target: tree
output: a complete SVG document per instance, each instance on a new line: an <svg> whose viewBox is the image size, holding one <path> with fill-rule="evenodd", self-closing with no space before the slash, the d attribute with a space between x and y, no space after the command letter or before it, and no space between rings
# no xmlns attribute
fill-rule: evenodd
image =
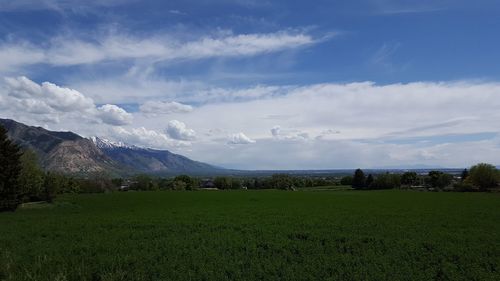
<svg viewBox="0 0 500 281"><path fill-rule="evenodd" d="M469 171L466 169L464 169L461 174L461 180L462 182L466 180L469 175Z"/></svg>
<svg viewBox="0 0 500 281"><path fill-rule="evenodd" d="M293 180L291 176L287 174L274 174L271 176L271 180L272 188L284 190L290 190L294 188L294 185Z"/></svg>
<svg viewBox="0 0 500 281"><path fill-rule="evenodd" d="M178 180L174 180L172 186L174 190L186 190L187 188L187 184L183 181Z"/></svg>
<svg viewBox="0 0 500 281"><path fill-rule="evenodd" d="M364 172L360 169L356 169L358 170L355 170L352 182L352 187L356 189L361 189L365 187L366 178Z"/></svg>
<svg viewBox="0 0 500 281"><path fill-rule="evenodd" d="M245 178L243 181L242 185L248 189L255 189L255 186L256 180L249 178Z"/></svg>
<svg viewBox="0 0 500 281"><path fill-rule="evenodd" d="M242 184L240 179L236 178L234 178L232 179L231 188L234 189L240 189L242 188Z"/></svg>
<svg viewBox="0 0 500 281"><path fill-rule="evenodd" d="M430 171L428 174L428 182L431 187L438 188L443 188L450 185L452 181L453 177L451 175L444 173L440 171Z"/></svg>
<svg viewBox="0 0 500 281"><path fill-rule="evenodd" d="M374 181L373 175L371 174L370 173L366 179L366 180L365 184L366 188L370 189L371 186Z"/></svg>
<svg viewBox="0 0 500 281"><path fill-rule="evenodd" d="M30 150L26 150L23 154L20 159L21 163L21 170L18 179L18 184L21 191L21 195L25 201L37 200L41 200L44 196L44 173L38 164L38 160L37 156L34 152Z"/></svg>
<svg viewBox="0 0 500 281"><path fill-rule="evenodd" d="M192 190L195 186L194 181L190 176L186 175L179 175L174 178L174 182L184 182L185 184L185 189L188 190Z"/></svg>
<svg viewBox="0 0 500 281"><path fill-rule="evenodd" d="M469 177L472 184L477 187L483 192L489 188L496 187L499 181L499 176L498 171L494 165L483 163L481 163L471 167Z"/></svg>
<svg viewBox="0 0 500 281"><path fill-rule="evenodd" d="M61 187L63 184L63 176L54 173L48 172L47 173L44 178L43 189L43 194L41 199L46 201L48 202L52 202L57 193L60 191Z"/></svg>
<svg viewBox="0 0 500 281"><path fill-rule="evenodd" d="M230 189L232 186L232 179L229 177L216 177L214 180L214 185L219 189Z"/></svg>
<svg viewBox="0 0 500 281"><path fill-rule="evenodd" d="M418 176L416 172L406 172L402 174L401 179L401 183L402 185L411 186L416 184L418 179Z"/></svg>
<svg viewBox="0 0 500 281"><path fill-rule="evenodd" d="M388 189L399 188L401 185L401 179L400 175L396 174L384 173L386 174L382 174L378 175L374 181L371 186L371 189Z"/></svg>
<svg viewBox="0 0 500 281"><path fill-rule="evenodd" d="M342 185L347 185L351 186L353 181L353 177L351 176L345 176L341 178L340 183Z"/></svg>
<svg viewBox="0 0 500 281"><path fill-rule="evenodd" d="M115 188L120 188L123 184L124 181L123 178L115 178L111 179L111 182Z"/></svg>
<svg viewBox="0 0 500 281"><path fill-rule="evenodd" d="M152 178L148 175L144 174L141 174L135 177L135 182L132 186L132 189L139 190L151 190L153 186Z"/></svg>
<svg viewBox="0 0 500 281"><path fill-rule="evenodd" d="M7 136L7 132L4 127L0 126L0 211L5 210L15 210L20 202L19 200L20 190L17 184L18 177L21 170L21 164L20 160L21 154L19 146L10 141Z"/></svg>

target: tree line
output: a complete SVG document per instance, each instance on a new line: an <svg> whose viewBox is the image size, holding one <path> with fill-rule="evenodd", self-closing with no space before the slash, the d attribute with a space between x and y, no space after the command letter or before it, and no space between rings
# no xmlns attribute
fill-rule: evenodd
<svg viewBox="0 0 500 281"><path fill-rule="evenodd" d="M339 184L335 177L318 177L294 176L287 174L276 174L266 177L254 177L220 176L209 178L201 178L183 175L167 178L156 177L144 174L128 179L114 179L113 182L127 190L192 190L200 188L215 188L220 190L243 189L270 189L291 190L304 187L329 186Z"/></svg>
<svg viewBox="0 0 500 281"><path fill-rule="evenodd" d="M353 189L364 190L389 189L400 188L426 188L432 190L463 191L486 191L490 189L495 188L500 184L500 173L496 167L490 164L484 163L480 163L473 166L469 169L464 169L458 179L452 175L441 171L434 170L422 175L409 171L401 174L395 173L385 173L374 175L370 174L366 175L362 169L356 169L353 175L344 177L340 180L343 185L351 185Z"/></svg>

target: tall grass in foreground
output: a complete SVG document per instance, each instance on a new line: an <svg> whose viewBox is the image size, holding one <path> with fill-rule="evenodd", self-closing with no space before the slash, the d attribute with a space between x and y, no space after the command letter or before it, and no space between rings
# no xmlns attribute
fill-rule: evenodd
<svg viewBox="0 0 500 281"><path fill-rule="evenodd" d="M57 199L55 204L42 208L21 208L16 213L0 213L0 280L349 280L498 280L500 268L500 198L497 194L427 193L396 191L338 191L334 192L230 191L226 192L138 192L65 196Z"/></svg>

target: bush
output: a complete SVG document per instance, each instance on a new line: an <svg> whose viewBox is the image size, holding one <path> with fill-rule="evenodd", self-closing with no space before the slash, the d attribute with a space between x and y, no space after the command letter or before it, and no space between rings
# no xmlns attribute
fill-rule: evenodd
<svg viewBox="0 0 500 281"><path fill-rule="evenodd" d="M352 185L353 177L351 176L345 176L341 178L340 183L342 185L350 185L348 186Z"/></svg>
<svg viewBox="0 0 500 281"><path fill-rule="evenodd" d="M284 190L290 190L294 188L294 184L293 180L291 176L287 174L273 174L271 178L271 182L272 188Z"/></svg>
<svg viewBox="0 0 500 281"><path fill-rule="evenodd" d="M469 179L472 184L477 187L482 191L489 189L487 188L492 188L497 186L499 181L499 173L495 166L485 163L481 163L471 167L468 179Z"/></svg>
<svg viewBox="0 0 500 281"><path fill-rule="evenodd" d="M401 183L402 185L411 186L415 185L418 181L418 176L416 172L405 172L401 177Z"/></svg>
<svg viewBox="0 0 500 281"><path fill-rule="evenodd" d="M214 180L214 185L219 189L223 189L223 190L232 188L232 179L229 177L216 177Z"/></svg>
<svg viewBox="0 0 500 281"><path fill-rule="evenodd" d="M37 156L34 152L30 150L26 150L23 154L20 159L22 168L19 175L18 180L18 185L21 191L21 194L24 202L42 200L44 197L44 173L38 164L38 160Z"/></svg>
<svg viewBox="0 0 500 281"><path fill-rule="evenodd" d="M468 192L475 191L475 189L473 185L466 181L458 183L457 183L453 185L453 189L454 191L463 192Z"/></svg>
<svg viewBox="0 0 500 281"><path fill-rule="evenodd" d="M192 190L197 187L198 187L198 181L195 179L187 175L179 175L174 178L174 184L175 186L175 182L184 182L185 186L185 188L184 189L188 190ZM179 183L177 183L177 187L174 187L174 189L179 190Z"/></svg>
<svg viewBox="0 0 500 281"><path fill-rule="evenodd" d="M431 187L435 188L439 188L441 189L448 186L452 183L453 176L447 174L440 171L430 171L428 175L427 182Z"/></svg>
<svg viewBox="0 0 500 281"><path fill-rule="evenodd" d="M371 189L389 189L400 188L401 186L401 176L397 174L391 174L387 173L385 174L381 174L377 176L371 185Z"/></svg>

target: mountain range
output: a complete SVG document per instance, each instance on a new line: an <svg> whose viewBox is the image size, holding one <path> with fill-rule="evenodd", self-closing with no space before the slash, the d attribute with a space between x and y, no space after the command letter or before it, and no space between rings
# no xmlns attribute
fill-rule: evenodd
<svg viewBox="0 0 500 281"><path fill-rule="evenodd" d="M187 174L215 174L224 173L225 169L193 160L166 150L159 150L129 145L119 142L113 142L99 137L85 138L71 132L62 132L50 131L40 127L29 126L10 119L0 119L0 124L7 129L9 138L24 148L33 150L38 156L40 163L45 170L78 175L87 175L95 173L107 173L117 176L123 176L141 173L164 175Z"/></svg>

